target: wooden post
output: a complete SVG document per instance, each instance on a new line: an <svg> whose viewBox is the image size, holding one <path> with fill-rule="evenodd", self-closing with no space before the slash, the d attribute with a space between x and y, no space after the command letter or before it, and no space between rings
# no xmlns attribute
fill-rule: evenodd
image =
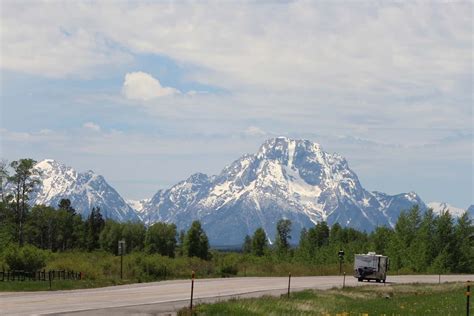
<svg viewBox="0 0 474 316"><path fill-rule="evenodd" d="M190 310L192 313L193 305L193 295L194 285L195 273L196 272L192 271L192 275L191 290L190 306Z"/></svg>
<svg viewBox="0 0 474 316"><path fill-rule="evenodd" d="M467 285L466 298L467 296L466 301L466 315L469 316L470 314L470 293L471 295L470 290L470 281L467 281Z"/></svg>
<svg viewBox="0 0 474 316"><path fill-rule="evenodd" d="M123 278L123 253L121 254L120 267L120 274L122 280Z"/></svg>
<svg viewBox="0 0 474 316"><path fill-rule="evenodd" d="M345 288L345 284L346 272L344 272L343 275L343 288L342 286L343 290Z"/></svg>
<svg viewBox="0 0 474 316"><path fill-rule="evenodd" d="M290 298L290 293L291 277L291 272L289 272L288 279L288 290L287 297Z"/></svg>

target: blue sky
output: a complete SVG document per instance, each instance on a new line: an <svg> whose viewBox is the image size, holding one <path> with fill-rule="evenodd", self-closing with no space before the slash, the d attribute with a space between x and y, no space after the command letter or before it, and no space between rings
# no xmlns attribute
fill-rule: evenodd
<svg viewBox="0 0 474 316"><path fill-rule="evenodd" d="M392 193L415 191L426 201L445 201L459 207L473 205L473 122L472 3L412 2L408 3L368 2L323 2L207 3L102 2L27 2L1 1L1 157L11 161L22 157L53 158L81 170L91 169L103 175L125 198L146 198L198 171L214 174L244 153L254 153L265 139L281 135L318 141L326 151L339 153L345 157L366 188Z"/></svg>

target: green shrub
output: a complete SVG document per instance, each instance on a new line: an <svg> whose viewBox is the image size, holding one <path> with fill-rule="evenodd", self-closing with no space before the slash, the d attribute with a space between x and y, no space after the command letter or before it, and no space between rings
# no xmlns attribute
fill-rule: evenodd
<svg viewBox="0 0 474 316"><path fill-rule="evenodd" d="M20 247L16 245L11 245L4 251L4 259L6 263L11 270L35 271L45 267L46 263L47 256L47 252L30 245Z"/></svg>

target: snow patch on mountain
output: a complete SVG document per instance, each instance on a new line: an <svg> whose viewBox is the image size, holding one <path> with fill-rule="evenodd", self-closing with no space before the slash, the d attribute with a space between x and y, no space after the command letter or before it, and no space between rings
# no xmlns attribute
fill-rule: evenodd
<svg viewBox="0 0 474 316"><path fill-rule="evenodd" d="M454 217L461 217L468 209L467 207L466 209L455 207L445 202L431 202L427 204L428 207L433 209L433 212L438 215L442 213L447 211Z"/></svg>
<svg viewBox="0 0 474 316"><path fill-rule="evenodd" d="M145 207L147 203L149 203L151 199L147 199L137 200L127 199L126 202L132 209L138 213L142 213L144 211L144 207Z"/></svg>

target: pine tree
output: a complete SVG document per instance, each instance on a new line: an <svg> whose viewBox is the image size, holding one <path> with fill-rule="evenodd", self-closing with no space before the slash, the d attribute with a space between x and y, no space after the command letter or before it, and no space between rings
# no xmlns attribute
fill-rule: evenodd
<svg viewBox="0 0 474 316"><path fill-rule="evenodd" d="M291 234L291 226L292 224L290 220L286 219L281 219L277 222L276 231L277 229L276 244L278 253L282 255L287 253L290 247L289 240L291 237L290 232Z"/></svg>
<svg viewBox="0 0 474 316"><path fill-rule="evenodd" d="M453 219L448 211L447 211L440 214L436 221L436 225L434 242L439 250L438 254L433 263L435 269L440 269L436 272L449 272L454 271L456 265L455 261L456 259L455 254L456 250L456 241L454 231Z"/></svg>
<svg viewBox="0 0 474 316"><path fill-rule="evenodd" d="M185 252L188 257L197 257L206 260L210 260L210 256L209 247L210 249L208 238L199 221L194 221L191 226L187 233L185 238L184 245Z"/></svg>
<svg viewBox="0 0 474 316"><path fill-rule="evenodd" d="M263 228L259 227L255 232L252 238L252 251L254 255L259 256L263 256L265 253L268 247L268 243L266 234Z"/></svg>
<svg viewBox="0 0 474 316"><path fill-rule="evenodd" d="M474 240L473 242L474 227L472 221L469 216L467 212L466 212L457 220L457 224L455 229L456 247L455 246L456 251L455 255L457 259L455 263L454 271L458 272L467 273L472 273L474 270Z"/></svg>
<svg viewBox="0 0 474 316"><path fill-rule="evenodd" d="M105 224L105 222L100 212L100 208L93 207L93 208L85 224L86 228L86 246L89 251L91 251L99 248L100 244L99 245L99 240L100 234Z"/></svg>

